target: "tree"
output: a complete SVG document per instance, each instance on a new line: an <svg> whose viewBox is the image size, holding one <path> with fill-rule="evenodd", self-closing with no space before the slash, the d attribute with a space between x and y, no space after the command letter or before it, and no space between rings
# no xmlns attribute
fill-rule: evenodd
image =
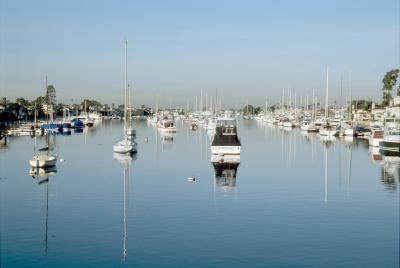
<svg viewBox="0 0 400 268"><path fill-rule="evenodd" d="M254 112L255 108L251 105L246 105L242 110L244 115L249 115L254 114Z"/></svg>
<svg viewBox="0 0 400 268"><path fill-rule="evenodd" d="M53 85L48 85L46 92L46 103L50 106L52 106L56 104L56 91Z"/></svg>
<svg viewBox="0 0 400 268"><path fill-rule="evenodd" d="M383 83L383 89L382 87L383 93L383 100L382 104L385 106L389 105L390 101L392 98L391 93L393 89L393 88L396 84L399 74L399 69L392 69L386 73L382 81ZM400 84L399 87L397 90L397 95L400 96Z"/></svg>
<svg viewBox="0 0 400 268"><path fill-rule="evenodd" d="M82 107L85 107L85 100L86 102L86 112L90 110L91 108L94 109L100 109L102 108L102 104L99 102L95 100L84 99L81 104Z"/></svg>
<svg viewBox="0 0 400 268"><path fill-rule="evenodd" d="M46 104L46 97L42 96L37 97L35 100L34 99L31 103L31 107L32 106L37 109L42 109L43 105Z"/></svg>
<svg viewBox="0 0 400 268"><path fill-rule="evenodd" d="M26 108L29 104L29 102L25 99L21 97L19 98L17 98L15 102L19 104L21 107L25 107Z"/></svg>

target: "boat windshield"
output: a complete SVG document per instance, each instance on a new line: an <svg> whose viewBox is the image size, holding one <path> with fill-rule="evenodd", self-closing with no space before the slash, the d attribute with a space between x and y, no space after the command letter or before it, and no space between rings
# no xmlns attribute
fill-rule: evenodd
<svg viewBox="0 0 400 268"><path fill-rule="evenodd" d="M223 118L225 119L218 119L217 121L217 125L220 126L235 126L236 124L236 120L232 118L233 119L229 119Z"/></svg>

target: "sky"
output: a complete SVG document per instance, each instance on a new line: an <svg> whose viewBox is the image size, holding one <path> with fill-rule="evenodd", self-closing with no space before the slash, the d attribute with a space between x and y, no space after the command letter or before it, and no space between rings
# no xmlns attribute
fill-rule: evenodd
<svg viewBox="0 0 400 268"><path fill-rule="evenodd" d="M45 77L55 86L58 100L66 103L79 102L85 98L95 99L103 103L123 104L124 72L124 38L128 40L128 80L133 90L133 105L144 104L154 106L158 100L161 107L186 107L187 103L193 108L196 96L200 103L200 95L214 96L217 88L224 107L241 107L248 102L255 105L273 104L282 100L282 94L296 96L298 104L307 97L311 101L312 91L323 103L326 85L326 69L329 65L329 102L346 102L351 86L353 98L380 100L382 93L382 78L388 70L399 67L399 0L283 0L279 1L223 0L102 1L98 0L60 1L0 0L0 95L12 99L19 97L32 99L45 94Z"/></svg>

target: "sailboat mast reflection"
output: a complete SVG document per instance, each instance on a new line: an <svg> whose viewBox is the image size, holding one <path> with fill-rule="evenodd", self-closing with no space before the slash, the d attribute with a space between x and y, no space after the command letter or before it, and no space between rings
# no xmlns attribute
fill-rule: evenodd
<svg viewBox="0 0 400 268"><path fill-rule="evenodd" d="M31 168L29 172L33 179L37 181L38 185L42 185L45 184L46 186L46 190L45 221L45 236L44 247L45 254L47 254L48 244L48 220L49 198L49 177L54 175L58 172L55 166L47 168Z"/></svg>
<svg viewBox="0 0 400 268"><path fill-rule="evenodd" d="M114 159L115 159L121 164L123 172L123 201L124 199L123 206L123 260L125 261L127 257L127 249L128 251L127 241L128 237L127 232L127 212L128 192L129 188L130 168L133 160L136 159L136 154L122 154L114 153L113 155Z"/></svg>

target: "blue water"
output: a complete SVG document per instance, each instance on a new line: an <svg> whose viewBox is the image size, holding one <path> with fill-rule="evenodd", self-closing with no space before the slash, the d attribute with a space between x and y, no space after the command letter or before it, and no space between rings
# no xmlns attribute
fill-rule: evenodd
<svg viewBox="0 0 400 268"><path fill-rule="evenodd" d="M139 152L131 158L114 156L111 145L121 137L122 123L109 121L80 133L55 137L55 152L66 161L57 163L57 172L49 175L47 182L39 183L47 177L31 178L28 161L33 156L34 140L29 137L10 138L7 147L0 148L1 231L1 267L364 267L399 267L399 189L400 157L384 157L370 150L365 140L344 141L340 139L324 144L317 135L305 136L298 130L289 131L251 121L239 121L238 133L242 143L241 161L234 182L228 185L217 184L210 158L209 137L203 129L193 132L186 123L177 122L177 133L173 140L163 141L155 129L144 122L135 122ZM36 147L46 144L43 137L36 140ZM197 177L195 182L187 182L189 176Z"/></svg>

